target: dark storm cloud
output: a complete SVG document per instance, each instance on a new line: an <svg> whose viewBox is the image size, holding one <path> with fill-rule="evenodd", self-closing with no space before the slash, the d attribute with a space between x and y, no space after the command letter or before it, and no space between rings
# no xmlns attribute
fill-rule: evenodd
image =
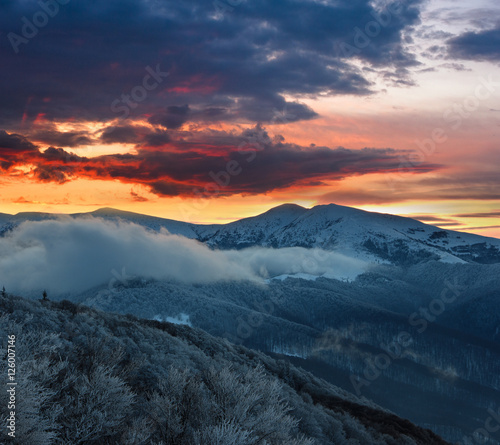
<svg viewBox="0 0 500 445"><path fill-rule="evenodd" d="M207 155L209 151L217 152L217 146L204 146L200 151L178 152L150 152L145 150L139 151L137 158L140 162L141 174L118 165L114 170L114 177L127 181L133 180L150 185L152 193L165 196L194 195L208 185L209 190L218 189L220 195L247 194L258 194L300 185L310 185L311 181L319 184L323 180L338 180L346 177L396 169L399 162L396 152L389 149L375 149L349 150L344 148L310 147L302 147L291 144L270 142L257 149L252 148L237 150L236 148L223 155ZM244 139L239 140L244 143Z"/></svg>
<svg viewBox="0 0 500 445"><path fill-rule="evenodd" d="M36 150L36 146L25 137L21 135L17 134L9 134L4 130L0 130L0 153L12 152L16 152L20 153L24 152L28 152Z"/></svg>
<svg viewBox="0 0 500 445"><path fill-rule="evenodd" d="M139 141L139 137L136 131L133 127L127 126L110 126L105 129L101 135L101 140L106 143L135 143Z"/></svg>
<svg viewBox="0 0 500 445"><path fill-rule="evenodd" d="M159 67L170 75L131 105L131 117L160 115L171 107L184 107L187 103L193 111L184 115L167 111L161 123L167 128L177 128L185 118L203 119L218 120L244 119L265 122L286 106L285 95L314 96L321 94L368 94L372 86L353 62L355 58L377 67L405 74L405 68L417 62L404 48L403 34L419 21L419 0L402 0L391 3L398 6L398 13L391 14L383 26L352 55L339 50L341 44L355 45L356 36L375 20L376 11L370 0L327 2L283 0L257 0L243 2L230 13L216 14L213 2L198 0L187 2L136 0L108 0L104 2L70 2L59 7L59 12L26 43L17 45L18 55L13 48L11 31L22 37L23 17L31 20L41 7L36 0L20 2L2 2L0 6L0 56L2 63L0 74L0 124L13 128L24 118L29 121L41 116L48 120L112 120L118 117L111 109L111 103L125 95L132 96L148 74L147 68ZM314 117L314 112L302 104L288 104L297 120Z"/></svg>
<svg viewBox="0 0 500 445"><path fill-rule="evenodd" d="M151 147L157 147L162 146L166 144L171 140L170 136L167 132L163 131L157 131L146 135L144 139L144 144Z"/></svg>
<svg viewBox="0 0 500 445"><path fill-rule="evenodd" d="M0 169L7 170L17 162L22 161L29 154L38 152L37 147L24 136L17 134L10 134L3 130L0 130Z"/></svg>
<svg viewBox="0 0 500 445"><path fill-rule="evenodd" d="M186 196L193 195L193 187L186 186L182 184L176 183L170 181L164 180L150 183L151 192L160 196L170 197L188 195Z"/></svg>
<svg viewBox="0 0 500 445"><path fill-rule="evenodd" d="M45 162L68 163L77 162L81 162L87 159L86 158L78 156L74 154L68 152L61 148L49 147L44 151L40 153L38 157Z"/></svg>
<svg viewBox="0 0 500 445"><path fill-rule="evenodd" d="M30 135L31 138L46 144L69 147L76 147L84 145L91 145L95 142L90 135L85 132L61 132L50 128L50 125L47 125L47 128L32 132Z"/></svg>
<svg viewBox="0 0 500 445"><path fill-rule="evenodd" d="M183 106L171 106L167 107L166 111L161 113L156 114L152 116L148 119L150 123L154 125L158 125L167 129L178 129L189 119L190 109L188 105Z"/></svg>
<svg viewBox="0 0 500 445"><path fill-rule="evenodd" d="M279 124L312 119L319 115L306 105L296 102L288 102L280 96L276 96L271 98L259 99L254 98L244 99L239 102L239 110L236 111L240 116L252 121L256 122L275 123Z"/></svg>
<svg viewBox="0 0 500 445"><path fill-rule="evenodd" d="M64 167L59 167L43 166L36 167L33 173L36 179L41 182L55 182L61 184L67 182L68 178L68 174L72 173L72 169L68 169Z"/></svg>
<svg viewBox="0 0 500 445"><path fill-rule="evenodd" d="M450 57L458 59L481 60L486 60L496 62L500 61L500 22L495 28L474 32L468 32L452 39L448 40L448 51Z"/></svg>
<svg viewBox="0 0 500 445"><path fill-rule="evenodd" d="M171 138L168 132L163 130L153 129L148 127L137 125L136 126L128 125L117 126L111 125L103 130L100 137L101 141L108 144L114 143L133 144L137 144L137 146L141 146L158 147L163 146L169 142Z"/></svg>
<svg viewBox="0 0 500 445"><path fill-rule="evenodd" d="M104 155L90 158L74 155L61 148L50 147L44 151L31 150L22 161L14 152L4 160L15 166L32 165L33 179L37 181L62 183L79 178L106 180L117 180L123 183L147 186L154 193L161 196L195 196L208 190L217 190L217 195L258 194L297 186L305 187L365 174L396 171L400 163L400 153L392 149L381 149L367 148L360 150L311 146L307 147L286 143L282 136L270 137L263 127L258 125L239 134L209 131L201 135L186 132L181 140L169 141L168 146L162 148L136 145L136 153ZM433 166L423 165L425 171L433 170Z"/></svg>

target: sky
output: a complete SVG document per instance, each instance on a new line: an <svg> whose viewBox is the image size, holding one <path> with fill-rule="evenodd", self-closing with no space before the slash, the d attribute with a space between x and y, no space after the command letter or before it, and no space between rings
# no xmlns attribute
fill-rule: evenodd
<svg viewBox="0 0 500 445"><path fill-rule="evenodd" d="M459 1L453 0L272 0L171 1L167 0L3 0L0 7L0 212L12 214L29 211L75 213L110 207L196 223L223 223L260 213L286 202L307 206L334 203L374 211L409 216L440 227L500 237L500 146L500 6L496 0Z"/></svg>

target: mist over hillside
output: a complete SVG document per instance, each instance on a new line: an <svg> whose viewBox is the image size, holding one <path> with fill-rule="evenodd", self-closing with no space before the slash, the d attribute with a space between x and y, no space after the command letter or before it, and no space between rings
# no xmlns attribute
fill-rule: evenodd
<svg viewBox="0 0 500 445"><path fill-rule="evenodd" d="M123 221L110 221L100 218L68 218L22 223L0 238L0 276L3 284L13 291L28 294L46 289L58 295L78 293L109 281L111 270L120 273L124 268L130 275L161 280L171 280L189 283L200 283L247 280L263 283L265 279L285 274L306 273L317 276L324 275L340 278L354 278L369 267L367 261L349 257L338 252L298 247L275 249L263 247L255 247L239 250L222 250L212 249L199 241L171 234L164 229L156 232L136 224Z"/></svg>

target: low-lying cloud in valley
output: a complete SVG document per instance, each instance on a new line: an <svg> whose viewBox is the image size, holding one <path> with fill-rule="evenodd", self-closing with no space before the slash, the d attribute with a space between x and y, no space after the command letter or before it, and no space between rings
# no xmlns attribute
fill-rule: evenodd
<svg viewBox="0 0 500 445"><path fill-rule="evenodd" d="M303 273L336 277L355 276L365 269L366 263L333 252L295 247L280 249L273 249L257 247L236 251L213 250L199 242L163 231L159 233L148 230L141 226L124 222L112 222L97 218L86 218L74 219L69 217L56 220L23 223L0 239L0 284L10 292L29 294L45 289L54 295L79 293L94 287L117 281L117 271L125 271L127 277L141 277L162 280L173 280L189 283L204 283L227 280L248 280L264 283L264 279L284 274Z"/></svg>

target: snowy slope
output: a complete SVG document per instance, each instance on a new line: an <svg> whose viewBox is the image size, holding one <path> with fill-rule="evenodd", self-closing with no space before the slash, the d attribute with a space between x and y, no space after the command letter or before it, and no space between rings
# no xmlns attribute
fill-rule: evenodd
<svg viewBox="0 0 500 445"><path fill-rule="evenodd" d="M119 219L146 227L152 230L159 231L163 228L167 230L172 234L183 236L189 238L196 238L197 236L193 229L194 225L188 223L145 215L136 213L123 211L110 208L103 208L88 214L73 214L72 217L80 217L88 215L101 218L113 220L119 220Z"/></svg>
<svg viewBox="0 0 500 445"><path fill-rule="evenodd" d="M389 262L414 262L423 259L434 257L447 262L500 262L500 240L477 235L445 230L408 218L391 215L368 212L348 207L330 204L325 206L317 206L309 210L301 207L288 205L278 207L258 216L245 219L219 227L210 235L205 232L199 237L212 246L222 248L241 248L256 245L280 248L293 246L314 247L340 251L346 255Z"/></svg>
<svg viewBox="0 0 500 445"><path fill-rule="evenodd" d="M308 209L292 204L286 204L272 209L263 214L224 225L199 225L106 208L91 213L70 215L74 217L92 216L112 220L122 220L138 224L156 231L165 229L174 234L201 241L214 248L225 249L240 249L253 246L260 246L276 248L293 247L319 248L337 251L349 256L380 263L390 263L408 265L431 259L454 263L466 262L489 263L500 263L500 239L441 229L412 219L386 214L368 212L353 208L331 204ZM0 215L0 233L11 225L26 220L35 221L58 217L57 215L29 213L12 216Z"/></svg>

